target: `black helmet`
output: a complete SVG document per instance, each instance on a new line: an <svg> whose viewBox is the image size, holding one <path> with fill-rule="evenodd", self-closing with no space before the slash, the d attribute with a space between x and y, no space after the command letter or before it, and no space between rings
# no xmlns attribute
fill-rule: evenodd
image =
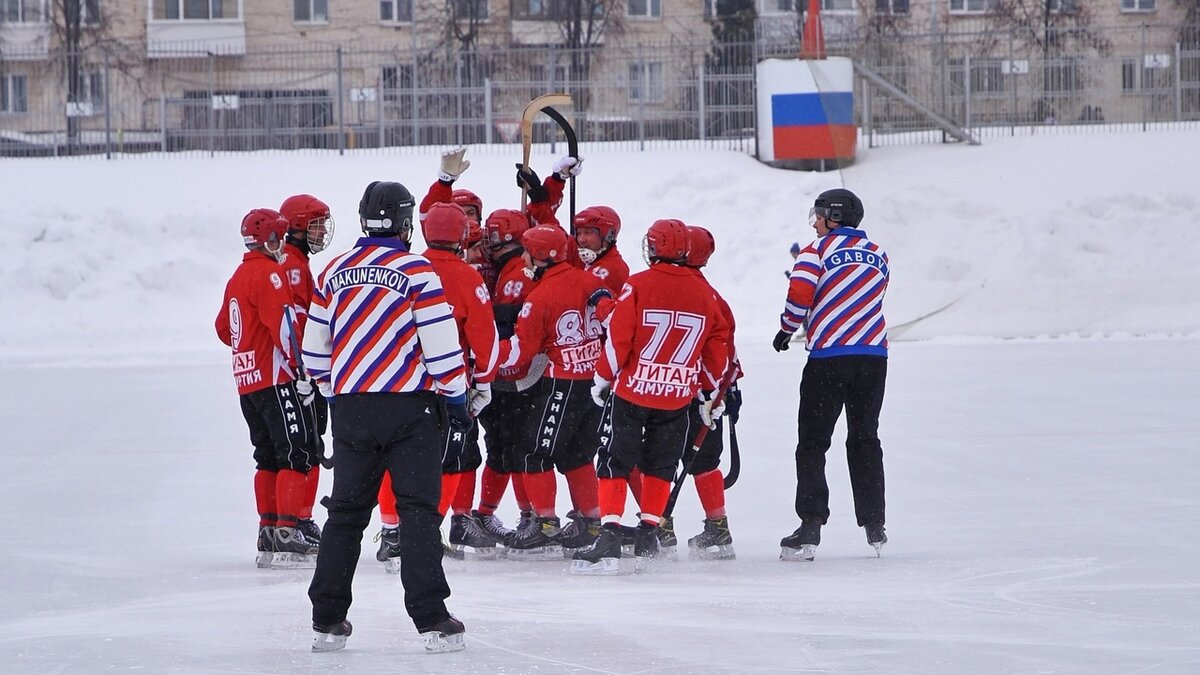
<svg viewBox="0 0 1200 675"><path fill-rule="evenodd" d="M820 193L814 203L814 209L825 209L825 216L830 220L852 228L857 228L864 215L864 209L861 201L852 191L842 188L836 188Z"/></svg>
<svg viewBox="0 0 1200 675"><path fill-rule="evenodd" d="M396 235L405 241L410 240L412 230L415 199L405 186L397 182L374 181L367 186L359 205L360 222L365 235L386 236Z"/></svg>

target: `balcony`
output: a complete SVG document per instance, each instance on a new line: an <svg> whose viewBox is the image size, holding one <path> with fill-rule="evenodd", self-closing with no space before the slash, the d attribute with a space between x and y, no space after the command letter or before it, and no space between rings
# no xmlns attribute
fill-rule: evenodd
<svg viewBox="0 0 1200 675"><path fill-rule="evenodd" d="M47 22L0 22L0 52L6 60L16 61L45 60L48 56L51 31L51 25Z"/></svg>
<svg viewBox="0 0 1200 675"><path fill-rule="evenodd" d="M246 31L243 7L244 0L213 0L202 2L191 0L148 0L147 37L147 57L152 58L196 58L210 55L243 56L246 50Z"/></svg>

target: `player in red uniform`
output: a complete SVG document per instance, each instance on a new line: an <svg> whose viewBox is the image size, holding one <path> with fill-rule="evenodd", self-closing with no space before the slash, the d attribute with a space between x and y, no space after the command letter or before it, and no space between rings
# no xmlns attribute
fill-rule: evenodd
<svg viewBox="0 0 1200 675"><path fill-rule="evenodd" d="M254 452L256 471L254 483L259 520L257 565L261 567L313 567L319 544L310 540L296 527L306 494L306 474L315 463L313 425L308 404L296 390L293 345L292 295L278 259L282 256L288 222L272 209L254 209L245 216L240 227L248 251L226 286L223 302L214 324L218 338L232 349L233 372Z"/></svg>
<svg viewBox="0 0 1200 675"><path fill-rule="evenodd" d="M470 385L469 410L472 417L477 416L491 401L491 382L496 372L498 344L490 297L481 276L460 258L462 243L468 234L468 219L464 210L455 203L437 203L432 205L421 221L421 227L428 249L421 254L429 260L441 281L447 302L452 307ZM481 463L477 424L465 430L447 428L443 444L442 487L438 511L445 516L459 493L460 482L465 479L474 484L474 472ZM396 573L400 553L399 520L391 490L390 474L385 474L379 493L379 502L383 525L380 549L376 557ZM465 507L454 506L449 540L452 553L463 553L467 545L482 556L494 558L496 542L478 530L479 526L468 518L469 499Z"/></svg>
<svg viewBox="0 0 1200 675"><path fill-rule="evenodd" d="M522 306L512 339L501 342L501 367L525 367L537 355L545 355L549 362L547 372L536 391L533 418L536 437L524 439L517 468L536 516L532 525L518 532L508 545L510 558L537 559L560 557L565 549L578 549L591 543L598 534L599 514L596 471L593 462L600 439L601 411L590 402L590 385L601 350L602 329L594 314L594 301L588 302L597 292L610 295L599 279L566 263L569 238L558 226L538 226L523 233L524 258L538 282ZM557 488L554 468L566 477L576 517L569 530L562 530L555 508Z"/></svg>
<svg viewBox="0 0 1200 675"><path fill-rule="evenodd" d="M723 418L718 418L697 452L690 445L684 455L683 464L687 474L692 476L705 517L703 531L688 540L689 555L694 559L719 560L730 560L735 558L725 505L724 476L719 468L723 445ZM731 423L736 423L740 411L741 395L735 382L742 374L734 343L735 320L730 306L711 285L701 271L715 250L715 240L709 231L701 227L688 226L689 248L686 265L709 287L729 328L728 353L729 365L734 371L734 382L724 394L725 415ZM699 404L691 407L692 427L698 429L701 422Z"/></svg>
<svg viewBox="0 0 1200 675"><path fill-rule="evenodd" d="M314 281L310 266L310 256L327 248L332 239L334 224L328 205L312 195L300 194L287 198L280 207L280 212L288 223L284 252L281 263L292 291L297 330L297 344L302 344L314 287ZM320 464L316 463L306 475L306 498L299 512L298 528L311 540L320 543L321 530L312 518L312 510L319 484ZM323 437L328 425L328 407L325 399L313 390L311 381L302 378L297 380L297 389L303 398L312 397L312 412L316 421L315 448L318 455L323 454Z"/></svg>
<svg viewBox="0 0 1200 675"><path fill-rule="evenodd" d="M620 521L626 501L626 477L632 468L640 468L643 474L642 500L634 552L640 563L660 552L658 527L669 496L671 480L694 434L688 410L698 391L702 392L704 423L721 414L711 403L728 360L729 329L709 287L686 266L688 245L687 226L675 219L655 220L646 234L645 247L650 268L629 278L609 319L605 354L598 364L592 395L601 406L611 387L611 434L608 443L600 448L598 464L602 529L595 543L575 554L571 572L581 574L615 574L621 553Z"/></svg>
<svg viewBox="0 0 1200 675"><path fill-rule="evenodd" d="M574 217L574 227L579 256L584 265L584 269L601 279L614 294L619 294L629 275L629 268L615 245L622 225L619 216L611 207L601 205L586 207Z"/></svg>

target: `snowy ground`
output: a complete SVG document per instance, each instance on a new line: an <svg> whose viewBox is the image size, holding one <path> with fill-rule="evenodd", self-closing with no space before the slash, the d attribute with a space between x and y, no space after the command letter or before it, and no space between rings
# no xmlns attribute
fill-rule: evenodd
<svg viewBox="0 0 1200 675"><path fill-rule="evenodd" d="M770 351L791 241L807 236L802 220L813 195L839 177L768 170L735 153L686 151L644 154L593 149L580 182L580 205L607 200L626 217L622 247L632 259L649 218L672 215L713 228L719 244L710 275L734 305L747 375L742 423L743 474L728 496L737 562L666 564L646 575L577 579L557 563L449 563L453 611L468 624L470 647L461 654L426 657L402 608L398 579L380 570L369 542L356 580L355 633L346 652L311 655L306 573L254 569L252 464L224 353L210 331L225 280L240 258L236 224L245 211L305 189L326 197L341 223L334 250L351 243L358 195L368 179L397 177L423 190L437 163L433 158L254 155L239 157L5 162L0 197L10 205L0 283L0 360L6 376L0 399L0 451L6 463L0 563L0 672L354 672L527 673L858 672L862 673L1200 672L1199 465L1200 279L1189 243L1200 222L1194 179L1200 172L1200 140L1194 132L1165 133L996 140L981 147L886 148L865 153L843 180L867 199L866 229L892 253L895 276L887 313L898 324L962 295L955 307L910 329L893 348L882 431L887 469L890 542L878 560L854 524L840 437L829 457L833 514L814 564L779 563L778 540L797 525L791 506L796 385L805 355ZM480 154L469 176L491 210L512 201L510 158ZM681 538L697 533L701 515L690 485L676 510ZM514 519L511 499L500 515Z"/></svg>

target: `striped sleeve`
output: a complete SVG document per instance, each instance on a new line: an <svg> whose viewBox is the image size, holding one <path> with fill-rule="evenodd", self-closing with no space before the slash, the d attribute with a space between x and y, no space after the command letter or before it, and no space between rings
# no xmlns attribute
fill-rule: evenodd
<svg viewBox="0 0 1200 675"><path fill-rule="evenodd" d="M808 245L797 257L789 278L789 287L784 310L781 316L781 329L786 332L793 333L803 328L806 314L812 306L818 279L821 272L819 253L814 242Z"/></svg>
<svg viewBox="0 0 1200 675"><path fill-rule="evenodd" d="M320 383L329 384L331 373L332 343L329 319L328 301L323 284L314 290L307 322L303 337L302 354L309 375Z"/></svg>
<svg viewBox="0 0 1200 675"><path fill-rule="evenodd" d="M413 304L413 314L426 372L436 381L439 393L449 397L464 395L467 389L465 367L457 329L450 307L446 302L444 292L439 277L427 262L418 268L414 267L408 273L413 282L410 294Z"/></svg>

